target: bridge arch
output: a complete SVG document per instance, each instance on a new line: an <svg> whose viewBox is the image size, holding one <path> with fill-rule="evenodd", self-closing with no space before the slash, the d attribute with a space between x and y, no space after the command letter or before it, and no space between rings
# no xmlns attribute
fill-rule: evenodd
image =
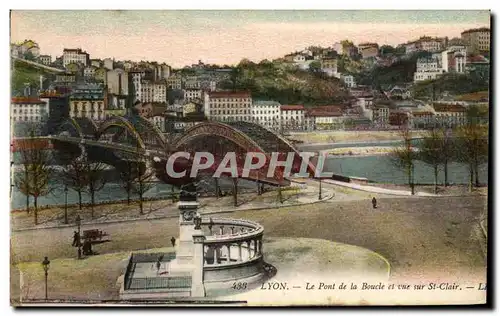
<svg viewBox="0 0 500 316"><path fill-rule="evenodd" d="M249 137L240 131L226 124L217 122L204 122L196 125L187 130L181 137L177 139L173 145L173 148L178 149L184 145L186 145L193 139L205 136L217 136L228 140L234 143L248 152L251 151L264 153L267 157L268 155L263 149L262 147Z"/></svg>
<svg viewBox="0 0 500 316"><path fill-rule="evenodd" d="M103 122L100 126L96 133L96 139L99 140L104 133L108 130L114 127L118 127L123 128L132 134L138 143L139 147L144 150L146 147L144 142L141 136L134 127L128 119L122 116L114 116L109 119Z"/></svg>

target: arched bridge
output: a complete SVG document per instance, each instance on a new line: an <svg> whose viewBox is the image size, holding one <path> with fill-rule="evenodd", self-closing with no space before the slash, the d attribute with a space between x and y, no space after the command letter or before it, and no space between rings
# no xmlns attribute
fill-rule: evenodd
<svg viewBox="0 0 500 316"><path fill-rule="evenodd" d="M143 117L135 115L128 116L114 116L99 124L87 118L70 118L61 124L55 135L49 136L51 142L57 150L77 152L82 147L92 159L102 161L115 166L120 160L135 159L147 157L156 170L156 176L166 182L171 183L165 167L168 158L173 152L183 151L191 153L191 160L184 163L190 167L195 152L210 152L216 157L213 167L203 172L214 172L222 161L223 156L228 152L236 152L239 177L243 177L242 173L245 157L248 152L256 152L264 154L266 158L266 163L262 168L250 171L249 175L243 178L270 184L285 184L289 183L283 176L283 167L277 169L272 177L266 176L272 152L279 152L279 160L285 161L289 152L294 153L294 159L292 165L292 173L299 172L302 161L298 151L287 140L271 131L259 125L246 122L221 123L208 121L197 124L176 138L163 134L155 125ZM308 164L308 171L311 175L315 172L314 165Z"/></svg>

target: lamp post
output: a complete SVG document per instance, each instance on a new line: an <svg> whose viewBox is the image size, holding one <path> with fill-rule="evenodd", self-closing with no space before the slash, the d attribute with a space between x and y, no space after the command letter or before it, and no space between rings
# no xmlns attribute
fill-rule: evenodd
<svg viewBox="0 0 500 316"><path fill-rule="evenodd" d="M321 200L322 198L322 180L320 176L319 181L319 192L318 199Z"/></svg>
<svg viewBox="0 0 500 316"><path fill-rule="evenodd" d="M66 184L64 189L65 195L65 210L64 208L65 212L65 224L68 224L67 203L68 188Z"/></svg>
<svg viewBox="0 0 500 316"><path fill-rule="evenodd" d="M78 259L81 259L81 240L80 236L81 228L81 218L78 214L75 220L76 223L78 228L78 237L77 244L78 250L77 255L78 253Z"/></svg>
<svg viewBox="0 0 500 316"><path fill-rule="evenodd" d="M50 261L49 261L47 256L46 255L43 261L42 260L42 264L45 274L45 300L48 300L48 272L50 264Z"/></svg>

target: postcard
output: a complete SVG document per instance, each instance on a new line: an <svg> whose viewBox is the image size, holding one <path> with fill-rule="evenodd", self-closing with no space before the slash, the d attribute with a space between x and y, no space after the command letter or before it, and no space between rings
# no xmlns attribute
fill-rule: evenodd
<svg viewBox="0 0 500 316"><path fill-rule="evenodd" d="M11 127L10 298L12 306L320 306L479 305L487 303L488 192L491 35L489 11L240 11L236 10L148 11L34 11L12 10L10 46L11 80L10 123Z"/></svg>

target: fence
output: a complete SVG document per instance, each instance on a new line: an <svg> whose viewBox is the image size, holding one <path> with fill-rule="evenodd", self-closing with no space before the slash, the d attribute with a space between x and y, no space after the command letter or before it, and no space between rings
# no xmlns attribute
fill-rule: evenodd
<svg viewBox="0 0 500 316"><path fill-rule="evenodd" d="M176 277L161 277L139 278L132 278L130 283L126 289L129 290L152 289L180 288L191 288L192 281L191 276L180 276Z"/></svg>

